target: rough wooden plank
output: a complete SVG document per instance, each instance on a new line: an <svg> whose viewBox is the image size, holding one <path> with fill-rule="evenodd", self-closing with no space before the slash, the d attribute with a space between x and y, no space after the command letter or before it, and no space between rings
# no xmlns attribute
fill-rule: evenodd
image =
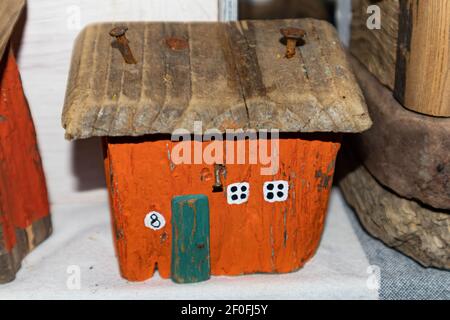
<svg viewBox="0 0 450 320"><path fill-rule="evenodd" d="M247 119L249 123L245 127L251 127L255 124L264 119L259 118L259 113L255 111L255 107L264 113L265 109L273 111L274 104L266 98L267 91L264 85L258 59L256 56L256 42L254 34L254 29L249 29L249 24L244 21L229 24L227 29L228 37L228 42L231 48L232 57L235 64L244 101L246 107ZM265 120L272 121L272 117ZM273 127L277 127L275 124ZM256 121L256 123L251 123Z"/></svg>
<svg viewBox="0 0 450 320"><path fill-rule="evenodd" d="M210 215L207 195L192 195L190 196L177 196L172 201L172 254L171 277L174 282L179 283L193 283L209 280L211 271L210 258Z"/></svg>
<svg viewBox="0 0 450 320"><path fill-rule="evenodd" d="M137 65L125 65L118 50L105 47L110 40L108 33L112 24L101 24L88 27L81 34L76 43L63 114L63 125L66 129L66 137L70 139L85 138L92 136L137 136L153 133L172 133L175 129L182 128L192 131L194 120L203 121L203 129L216 128L222 131L229 128L279 129L283 132L357 132L366 130L371 124L360 90L355 81L334 28L327 23L308 19L304 20L245 21L225 24L203 23L128 23L130 46L139 60ZM280 27L293 25L303 27L309 35L307 41L294 59L283 59L285 47L280 41ZM109 89L102 95L105 87Z"/></svg>
<svg viewBox="0 0 450 320"><path fill-rule="evenodd" d="M190 102L192 95L191 69L190 58L190 49L188 45L185 48L171 49L167 42L176 37L180 41L189 39L189 32L188 25L180 23L181 24L165 24L160 44L164 53L165 74L163 80L165 84L165 89L164 104L158 111L158 113L152 124L152 132L164 132L165 128L170 127L176 127L176 123L182 116L186 107Z"/></svg>
<svg viewBox="0 0 450 320"><path fill-rule="evenodd" d="M414 111L429 115L450 117L450 1L430 1L400 0L401 8L397 63L395 93L396 97L406 107Z"/></svg>
<svg viewBox="0 0 450 320"><path fill-rule="evenodd" d="M403 108L394 98L391 91L386 88L359 63L353 58L354 69L360 85L365 95L369 110L374 123L372 128L360 135L352 137L353 147L371 173L384 185L394 190L403 197L410 199L415 199L435 208L450 209L450 119L424 116Z"/></svg>
<svg viewBox="0 0 450 320"><path fill-rule="evenodd" d="M0 59L2 58L9 41L15 25L25 5L25 0L1 0L0 3Z"/></svg>
<svg viewBox="0 0 450 320"><path fill-rule="evenodd" d="M378 79L379 81L393 90L395 83L396 66L397 56L398 19L400 9L399 0L382 0L375 3L370 0L353 0L352 5L353 11L350 48L352 54L356 56ZM381 30L370 30L367 26L367 21L369 17L366 9L371 5L375 5L379 6L381 13Z"/></svg>
<svg viewBox="0 0 450 320"><path fill-rule="evenodd" d="M37 144L35 131L28 105L21 85L20 78L14 57L12 53L0 63L0 132L0 267L0 282L5 282L13 279L23 257L37 245L49 236L51 229L46 184Z"/></svg>
<svg viewBox="0 0 450 320"><path fill-rule="evenodd" d="M398 250L411 257L426 267L433 267L450 269L450 212L442 210L433 210L416 202L402 198L380 185L362 165L358 165L348 152L344 152L345 156L339 162L339 171L343 173L339 183L341 189L347 201L355 210L362 224L372 235L382 240L385 244Z"/></svg>
<svg viewBox="0 0 450 320"><path fill-rule="evenodd" d="M242 98L235 66L229 55L230 49L226 37L226 31L223 24L188 24L189 36L185 37L188 48L184 50L188 55L190 67L187 71L185 83L190 83L187 100L183 102L186 106L173 128L192 128L194 121L202 121L205 130L216 128L222 131L228 128L239 128L246 127L248 122L247 113ZM179 50L170 50L176 55L180 55ZM205 39L219 39L222 41L205 41ZM183 61L173 61L174 66ZM168 123L162 123L161 129Z"/></svg>

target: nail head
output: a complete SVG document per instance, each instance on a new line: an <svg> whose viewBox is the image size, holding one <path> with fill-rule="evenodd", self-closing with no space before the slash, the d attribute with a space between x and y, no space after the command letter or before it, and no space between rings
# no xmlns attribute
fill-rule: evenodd
<svg viewBox="0 0 450 320"><path fill-rule="evenodd" d="M120 27L116 27L110 31L110 35L113 37L120 37L125 35L128 30L128 27L124 26L118 26Z"/></svg>
<svg viewBox="0 0 450 320"><path fill-rule="evenodd" d="M290 39L300 40L301 39L306 35L306 33L303 29L291 27L287 27L289 28L284 28L280 29L280 32L285 38Z"/></svg>
<svg viewBox="0 0 450 320"><path fill-rule="evenodd" d="M166 43L167 46L172 50L183 50L187 48L188 48L189 45L187 40L182 38L172 37L165 39Z"/></svg>

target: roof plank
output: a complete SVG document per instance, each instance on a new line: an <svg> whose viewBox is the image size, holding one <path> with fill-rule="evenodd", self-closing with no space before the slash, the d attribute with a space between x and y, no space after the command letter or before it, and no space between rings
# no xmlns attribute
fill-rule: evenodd
<svg viewBox="0 0 450 320"><path fill-rule="evenodd" d="M202 121L203 129L216 129L224 133L226 129L278 129L282 132L360 132L369 128L371 123L362 93L357 84L334 27L325 22L311 19L246 21L222 23L169 23L141 22L127 23L130 46L138 63L134 65L126 64L109 35L109 31L119 24L98 24L87 27L78 37L74 52L62 120L67 139L77 139L95 136L138 136L155 133L171 133L177 129L185 129L193 133L195 121ZM284 57L286 46L282 43L280 31L281 27L299 27L306 31L305 44L298 48L296 56L290 60Z"/></svg>

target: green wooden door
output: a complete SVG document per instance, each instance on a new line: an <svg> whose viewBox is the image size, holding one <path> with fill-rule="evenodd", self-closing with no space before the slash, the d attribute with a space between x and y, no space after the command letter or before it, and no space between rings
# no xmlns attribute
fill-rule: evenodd
<svg viewBox="0 0 450 320"><path fill-rule="evenodd" d="M210 230L209 205L207 196L203 195L190 195L186 196L180 196L172 198L172 252L171 275L173 281L177 283L193 283L208 280L210 277Z"/></svg>

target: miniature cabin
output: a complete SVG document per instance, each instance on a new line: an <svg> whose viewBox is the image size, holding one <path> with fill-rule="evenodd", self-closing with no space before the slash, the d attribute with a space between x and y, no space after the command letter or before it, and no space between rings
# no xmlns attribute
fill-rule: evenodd
<svg viewBox="0 0 450 320"><path fill-rule="evenodd" d="M52 230L45 178L37 145L35 129L26 98L24 94L16 61L9 44L13 28L23 9L26 1L18 0L0 0L0 7L0 150L0 283L13 281L25 255L48 237Z"/></svg>
<svg viewBox="0 0 450 320"><path fill-rule="evenodd" d="M315 253L322 233L333 176L336 156L340 147L340 134L364 131L371 126L365 103L334 28L326 22L306 19L300 20L246 21L226 23L128 23L126 51L109 33L120 24L98 24L87 27L79 36L75 45L62 122L69 140L103 136L105 170L109 191L115 240L121 273L129 281L142 281L151 278L157 268L161 276L182 283L206 280L212 275L238 275L254 273L285 273L300 269ZM286 58L286 41L280 33L281 28L301 28L306 33L292 58ZM271 154L280 161L274 167L267 161L250 161L250 155ZM231 130L256 131L257 135L231 138L225 133ZM228 155L245 150L245 157L235 161ZM131 53L136 63L126 63L123 55ZM264 130L278 129L279 135L263 135ZM174 132L184 132L183 139L174 139ZM215 139L205 139L207 132L215 132ZM212 149L216 150L208 161L205 156ZM217 156L223 150L223 162Z"/></svg>

